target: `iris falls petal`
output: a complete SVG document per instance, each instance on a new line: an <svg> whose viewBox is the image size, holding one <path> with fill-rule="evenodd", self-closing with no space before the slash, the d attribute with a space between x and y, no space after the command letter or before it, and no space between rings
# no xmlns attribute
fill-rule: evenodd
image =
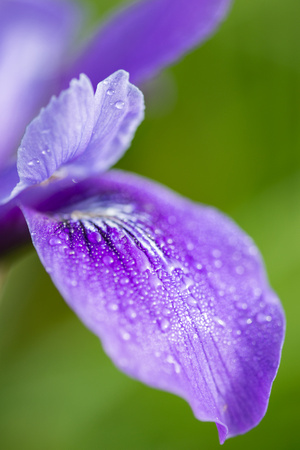
<svg viewBox="0 0 300 450"><path fill-rule="evenodd" d="M261 258L252 240L228 218L213 208L193 203L154 183L128 173L112 171L99 178L80 183L48 200L37 209L23 208L32 238L42 262L66 301L86 325L100 338L107 353L121 370L151 386L175 393L188 401L197 419L216 422L221 443L227 438L245 432L255 426L265 414L272 384L278 368L285 326L284 314L278 298L269 286Z"/></svg>
<svg viewBox="0 0 300 450"><path fill-rule="evenodd" d="M103 79L111 73L121 68L128 71L131 75L132 82L138 84L157 74L161 69L173 63L187 52L209 37L224 18L230 6L230 0L143 0L134 2L116 14L101 28L84 48L81 54L77 59L66 79L76 76L81 72L87 73L95 87L99 79Z"/></svg>

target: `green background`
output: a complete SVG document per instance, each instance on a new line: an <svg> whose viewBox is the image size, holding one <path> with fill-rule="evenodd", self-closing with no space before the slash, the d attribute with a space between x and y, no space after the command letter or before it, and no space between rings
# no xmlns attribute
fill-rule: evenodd
<svg viewBox="0 0 300 450"><path fill-rule="evenodd" d="M300 81L299 28L300 4L297 0L236 0L227 20L213 38L164 73L156 83L156 90L146 90L147 115L135 138L132 146L118 166L159 181L188 197L217 207L232 216L255 240L263 254L271 283L281 298L287 315L287 332L280 370L274 384L267 414L259 426L247 434L227 441L224 445L228 449L300 449L299 431L300 377L299 339L300 319L300 158L299 143ZM197 422L186 402L175 396L146 387L120 373L104 354L98 340L85 328L68 308L52 284L33 250L29 248L15 259L3 287L0 311L0 448L30 450L111 450L120 449L173 450L219 449L215 424ZM90 23L94 23L119 1L90 1Z"/></svg>

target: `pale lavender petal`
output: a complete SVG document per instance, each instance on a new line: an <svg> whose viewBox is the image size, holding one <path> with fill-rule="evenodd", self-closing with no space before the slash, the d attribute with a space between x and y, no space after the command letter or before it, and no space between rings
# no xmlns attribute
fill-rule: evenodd
<svg viewBox="0 0 300 450"><path fill-rule="evenodd" d="M68 89L60 94L59 98L53 97L47 107L41 111L38 117L31 122L27 129L18 151L17 164L21 187L38 184L46 180L50 177L63 166L73 160L85 150L91 138L94 126L95 109L94 100L94 92L89 80L86 76L81 75L79 80L72 80Z"/></svg>
<svg viewBox="0 0 300 450"><path fill-rule="evenodd" d="M120 158L129 147L135 132L138 126L144 118L144 100L142 92L129 82L129 74L123 70L119 70L98 84L95 96L95 121L92 138L86 150L74 163L72 167L75 174L87 173L90 174L103 172L107 170L120 159Z"/></svg>
<svg viewBox="0 0 300 450"><path fill-rule="evenodd" d="M17 185L19 181L19 177L16 163L14 163L8 166L7 166L3 169L0 172L0 205L5 202L1 201L3 199L9 198L13 189Z"/></svg>
<svg viewBox="0 0 300 450"><path fill-rule="evenodd" d="M78 25L77 10L74 5L63 1L17 0L1 0L0 5L0 144L0 167L5 166L9 159L16 151L27 124L44 103L48 101L50 92L54 89L55 81L59 69L61 70L64 62L63 57L69 47Z"/></svg>
<svg viewBox="0 0 300 450"><path fill-rule="evenodd" d="M96 95L89 80L85 75L81 75L79 80L72 80L69 89L63 91L58 98L53 97L47 107L41 111L38 117L28 126L18 151L17 168L19 182L9 191L7 177L0 177L0 184L1 190L0 203L5 203L28 187L43 183L51 178L58 179L72 176L78 180L106 170L121 157L130 144L136 129L143 118L144 108L143 95L137 88L129 83L129 74L124 71L118 71L102 82L98 84ZM16 178L14 173L9 178L10 182Z"/></svg>
<svg viewBox="0 0 300 450"><path fill-rule="evenodd" d="M230 0L143 0L134 3L116 14L100 29L86 46L71 70L71 77L78 76L78 73L83 72L89 76L94 86L97 82L116 70L121 69L127 70L131 75L131 79L135 84L140 83L157 74L161 69L177 60L194 47L209 37L224 18L230 5Z"/></svg>
<svg viewBox="0 0 300 450"><path fill-rule="evenodd" d="M224 215L212 208L195 204L156 184L128 173L113 170L100 178L91 180L56 195L37 210L23 208L34 243L42 262L65 299L87 326L101 338L105 350L119 368L128 374L152 386L175 393L188 400L197 419L217 422L221 443L229 437L246 432L261 420L266 411L272 383L278 368L284 333L285 319L279 300L269 286L261 258L252 240Z"/></svg>

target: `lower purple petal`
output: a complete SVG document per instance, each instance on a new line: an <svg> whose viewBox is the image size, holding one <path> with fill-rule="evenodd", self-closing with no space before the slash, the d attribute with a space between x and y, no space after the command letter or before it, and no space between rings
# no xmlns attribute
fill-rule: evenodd
<svg viewBox="0 0 300 450"><path fill-rule="evenodd" d="M51 198L37 210L24 208L32 239L43 264L67 302L80 318L102 341L105 350L119 368L128 374L150 385L179 395L188 401L199 420L216 422L222 444L226 438L246 432L257 424L265 414L272 384L278 368L284 335L285 319L279 300L269 286L261 258L252 240L224 215L212 208L192 203L161 186L128 173L112 171L99 179L89 180Z"/></svg>

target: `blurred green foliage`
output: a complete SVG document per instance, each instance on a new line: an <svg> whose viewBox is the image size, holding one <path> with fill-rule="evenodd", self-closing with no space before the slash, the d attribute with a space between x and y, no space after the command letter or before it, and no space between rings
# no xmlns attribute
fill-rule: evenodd
<svg viewBox="0 0 300 450"><path fill-rule="evenodd" d="M216 35L204 45L186 57L156 82L165 100L163 108L153 89L146 89L147 117L139 130L132 146L118 166L152 178L195 200L214 205L232 216L255 240L263 253L271 283L281 298L286 311L288 328L281 366L272 393L268 412L259 426L246 435L229 440L224 446L229 449L299 449L300 445L297 429L300 399L299 319L300 315L300 154L299 150L300 60L298 48L300 40L300 3L295 0L251 0L236 0L227 20ZM0 448L4 450L106 450L141 449L146 450L219 449L215 425L196 421L187 403L173 395L148 388L120 373L104 354L97 339L83 326L65 304L51 282L33 251L29 250L12 268L6 281L0 306ZM92 25L121 1L88 0Z"/></svg>

